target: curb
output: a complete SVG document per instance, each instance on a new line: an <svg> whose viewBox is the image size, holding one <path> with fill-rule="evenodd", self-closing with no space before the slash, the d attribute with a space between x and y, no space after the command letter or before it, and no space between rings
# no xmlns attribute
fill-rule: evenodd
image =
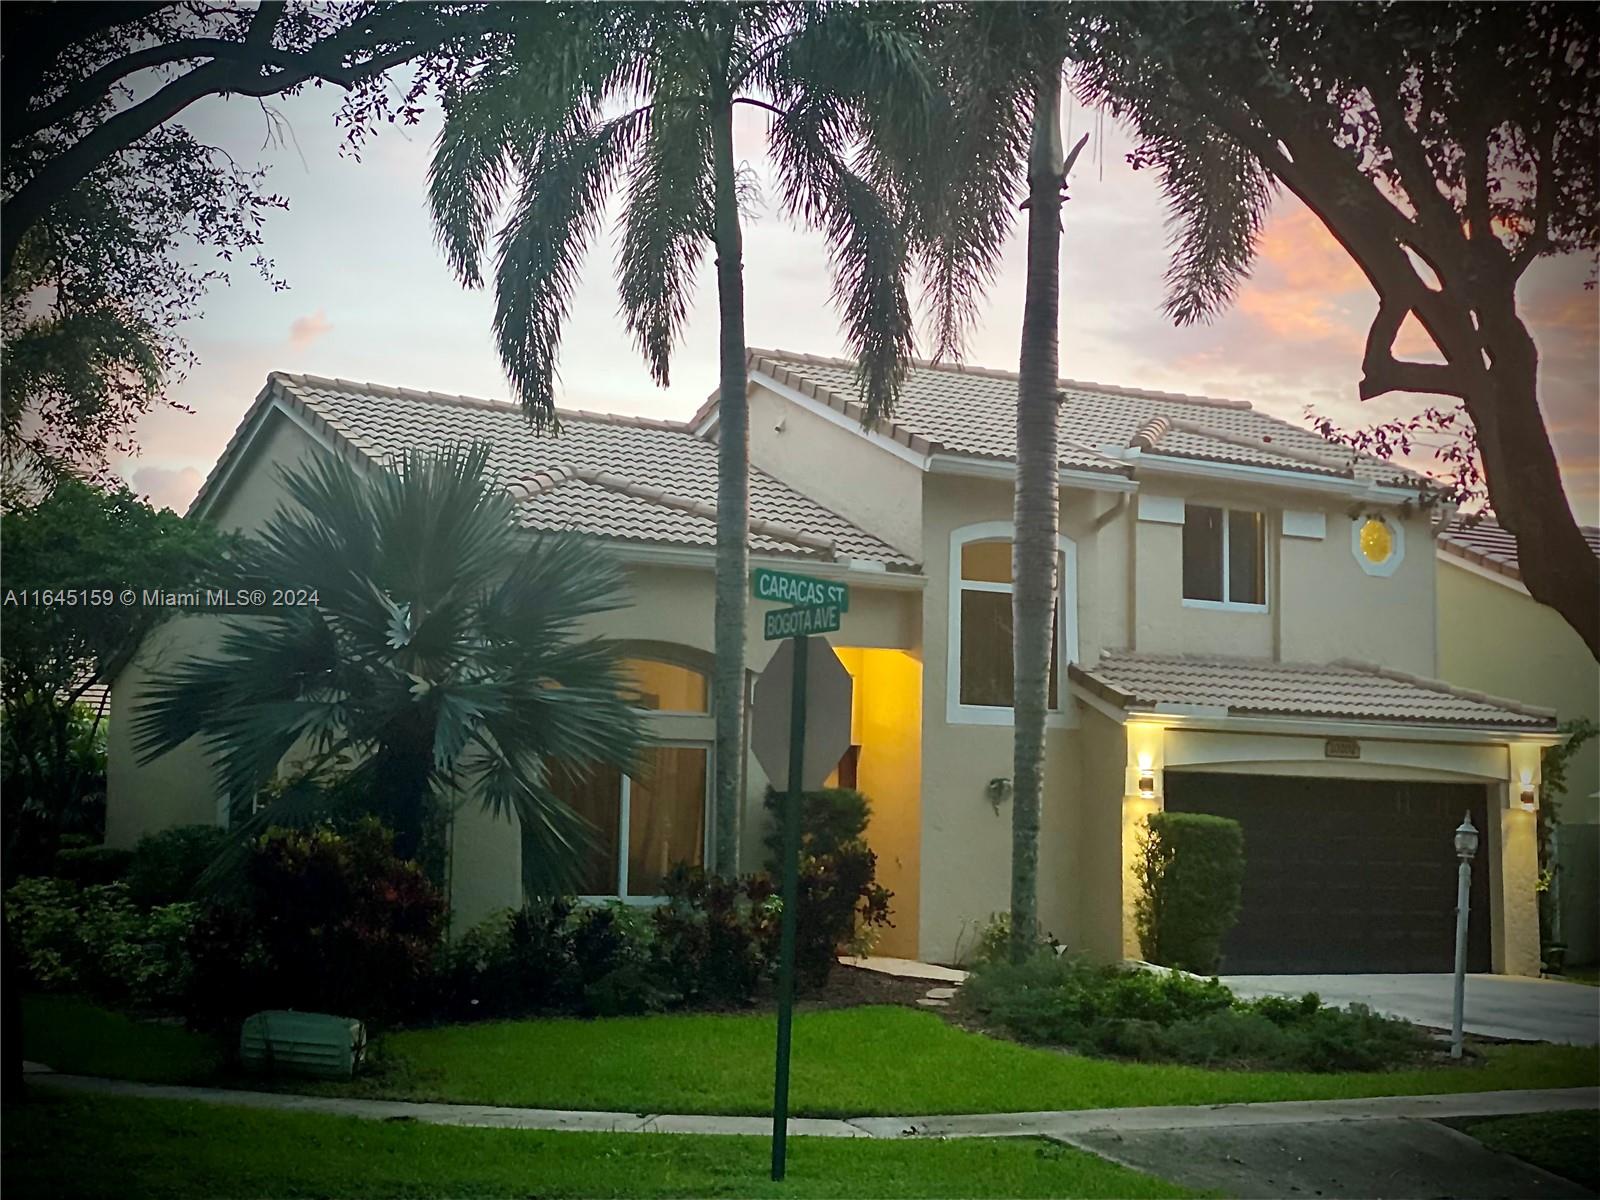
<svg viewBox="0 0 1600 1200"><path fill-rule="evenodd" d="M1360 1098L1356 1099L909 1117L791 1118L788 1129L795 1136L892 1139L917 1138L1061 1137L1101 1131L1116 1132L1384 1120L1407 1117L1431 1120L1580 1109L1600 1109L1600 1087ZM688 1114L646 1114L363 1099L152 1084L56 1073L45 1068L29 1071L28 1083L55 1091L152 1099L179 1100L227 1106L465 1127L597 1132L764 1136L771 1132L771 1117Z"/></svg>

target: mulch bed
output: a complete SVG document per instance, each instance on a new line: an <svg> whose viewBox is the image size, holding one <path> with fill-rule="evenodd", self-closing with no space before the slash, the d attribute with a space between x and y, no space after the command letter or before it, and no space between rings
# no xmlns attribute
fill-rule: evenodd
<svg viewBox="0 0 1600 1200"><path fill-rule="evenodd" d="M821 991L802 993L797 997L797 1007L804 1009L833 1009L867 1005L899 1005L916 1007L918 999L926 996L930 988L940 986L939 981L902 978L839 963L834 968L825 987Z"/></svg>

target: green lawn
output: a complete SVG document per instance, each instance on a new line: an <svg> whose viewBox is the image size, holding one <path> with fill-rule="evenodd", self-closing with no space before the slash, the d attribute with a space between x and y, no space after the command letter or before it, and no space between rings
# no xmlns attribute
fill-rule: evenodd
<svg viewBox="0 0 1600 1200"><path fill-rule="evenodd" d="M787 1182L775 1185L768 1177L768 1143L762 1138L635 1134L546 1133L517 1130L467 1129L214 1107L184 1102L51 1096L47 1093L3 1112L6 1195L11 1198L104 1200L245 1197L674 1197L697 1196L872 1197L1182 1197L1196 1194L1063 1146L1029 1139L890 1142L799 1138L791 1140Z"/></svg>
<svg viewBox="0 0 1600 1200"><path fill-rule="evenodd" d="M795 1020L791 1110L797 1116L905 1115L1308 1099L1591 1085L1600 1080L1600 1053L1590 1047L1490 1046L1481 1065L1356 1074L1241 1072L1106 1061L1032 1048L964 1032L931 1014L897 1006L803 1012ZM774 1018L752 1015L673 1015L593 1021L558 1019L464 1025L394 1033L377 1043L374 1072L350 1084L285 1083L284 1088L385 1098L639 1112L758 1114L770 1112ZM88 1007L35 996L26 1009L25 1052L61 1070L163 1080L203 1078L203 1074L139 1066L138 1041L152 1028L124 1022L111 1066L100 1065L75 1039L73 1028ZM162 1049L174 1038L193 1040L178 1057L192 1068L206 1062L211 1044L169 1028L158 1028Z"/></svg>
<svg viewBox="0 0 1600 1200"><path fill-rule="evenodd" d="M1460 1127L1492 1149L1516 1156L1600 1193L1600 1113L1592 1109L1491 1118L1460 1123Z"/></svg>
<svg viewBox="0 0 1600 1200"><path fill-rule="evenodd" d="M215 1041L195 1035L176 1025L134 1020L84 1001L64 997L28 996L24 998L24 1057L62 1072L92 1074L157 1083L184 1083L200 1081L215 1073L222 1059Z"/></svg>

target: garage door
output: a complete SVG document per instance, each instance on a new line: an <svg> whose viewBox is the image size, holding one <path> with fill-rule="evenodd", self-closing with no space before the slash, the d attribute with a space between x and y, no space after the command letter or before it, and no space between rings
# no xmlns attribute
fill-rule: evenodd
<svg viewBox="0 0 1600 1200"><path fill-rule="evenodd" d="M1334 780L1169 771L1166 776L1166 806L1169 810L1210 813L1237 820L1243 826L1246 866L1239 922L1223 942L1224 973L1448 972L1453 969L1456 864L1451 848L1452 832L1469 809L1479 831L1487 830L1487 790L1478 785ZM1470 971L1490 970L1486 833L1474 863L1468 955Z"/></svg>

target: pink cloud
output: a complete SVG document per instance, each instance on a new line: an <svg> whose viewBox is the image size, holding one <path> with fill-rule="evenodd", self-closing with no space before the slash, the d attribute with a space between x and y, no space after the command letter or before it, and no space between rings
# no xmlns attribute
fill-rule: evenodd
<svg viewBox="0 0 1600 1200"><path fill-rule="evenodd" d="M131 477L131 489L158 509L169 508L181 514L187 509L204 480L202 473L194 467L175 469L145 465L134 471Z"/></svg>
<svg viewBox="0 0 1600 1200"><path fill-rule="evenodd" d="M333 326L327 319L324 310L318 309L314 314L295 318L290 325L290 345L297 349L304 349L332 330Z"/></svg>

